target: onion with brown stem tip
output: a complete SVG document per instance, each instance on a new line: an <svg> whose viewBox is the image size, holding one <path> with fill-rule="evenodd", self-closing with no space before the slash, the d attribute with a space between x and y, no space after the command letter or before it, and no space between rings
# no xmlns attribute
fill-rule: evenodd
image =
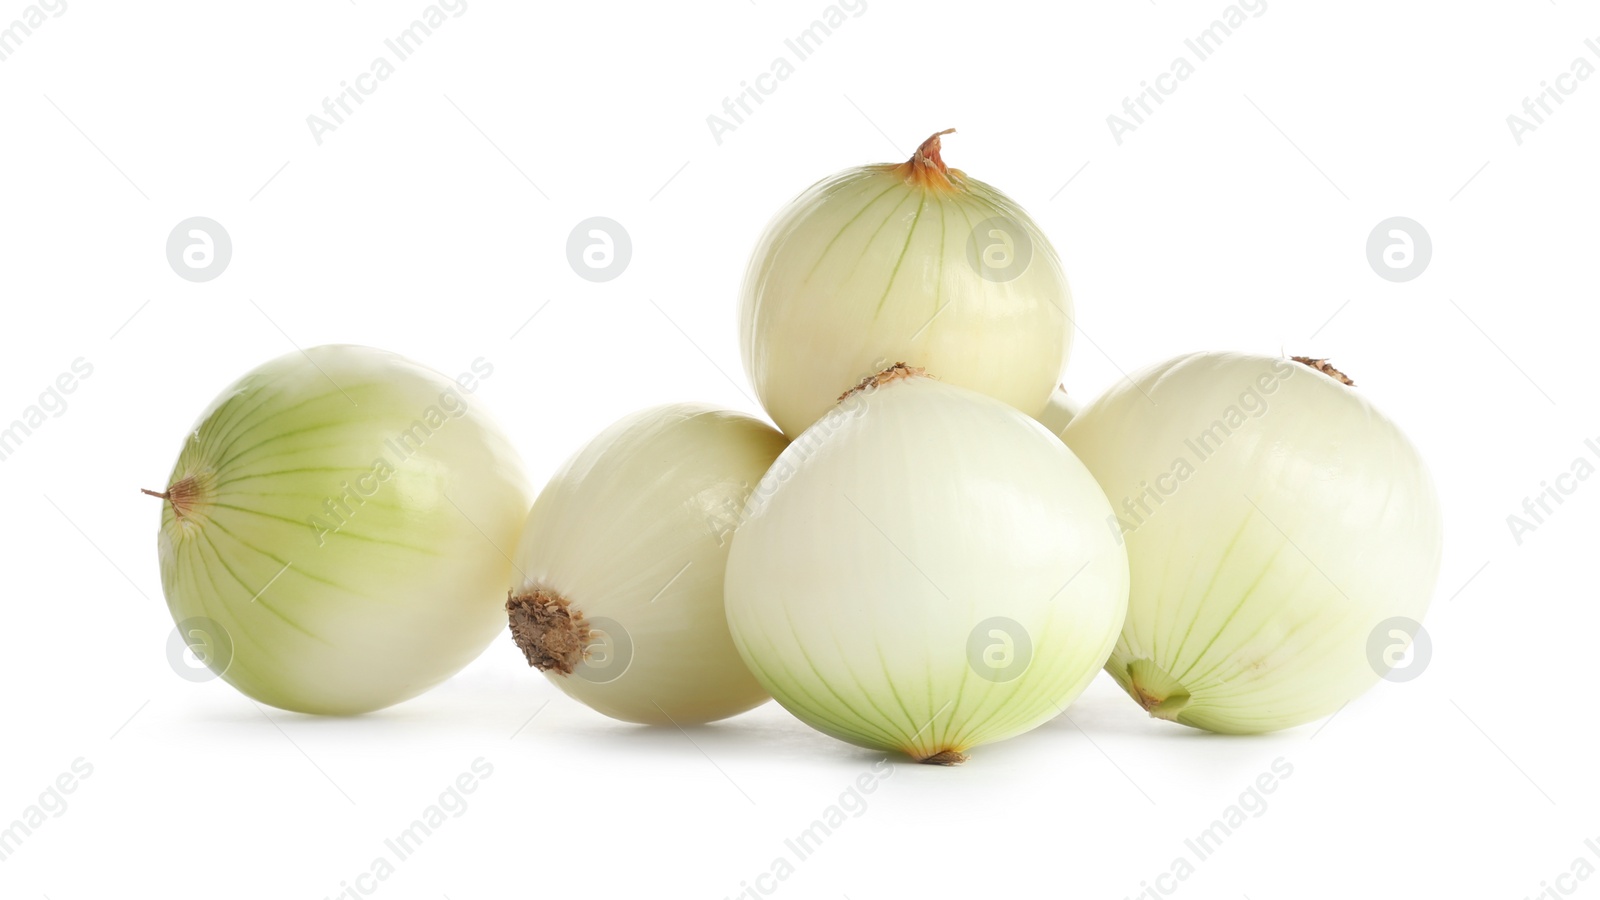
<svg viewBox="0 0 1600 900"><path fill-rule="evenodd" d="M1001 191L945 164L940 138L949 130L930 136L905 163L853 167L817 183L790 204L769 225L751 259L743 285L740 328L743 363L766 411L791 439L827 412L843 391L897 359L938 373L942 380L993 396L1033 416L1041 412L1066 362L1073 335L1071 296L1056 251L1026 212Z"/></svg>
<svg viewBox="0 0 1600 900"><path fill-rule="evenodd" d="M163 588L182 644L222 678L253 699L305 713L352 714L379 709L420 694L474 660L502 628L500 606L510 565L502 551L518 537L531 495L515 449L470 394L494 368L482 358L455 380L390 352L359 346L320 346L282 356L253 369L221 393L186 435L166 490L144 492L163 500L158 540Z"/></svg>
<svg viewBox="0 0 1600 900"><path fill-rule="evenodd" d="M1128 618L1106 668L1150 715L1218 733L1257 733L1291 727L1331 714L1393 670L1396 648L1418 635L1440 567L1442 514L1427 467L1405 435L1325 359L1275 358L1235 353L1193 353L1147 368L1090 403L1067 427L1063 438L1097 477L1116 510L1106 527L1125 538L1132 577Z"/></svg>
<svg viewBox="0 0 1600 900"><path fill-rule="evenodd" d="M903 753L921 762L947 765L962 762L970 748L1021 734L1055 716L1087 686L1109 654L1126 610L1127 562L1123 548L1103 524L1111 509L1092 476L1062 442L1020 411L977 392L940 382L902 364L867 380L786 449L759 486L728 557L727 614L735 642L751 669L779 702L809 725L846 742Z"/></svg>

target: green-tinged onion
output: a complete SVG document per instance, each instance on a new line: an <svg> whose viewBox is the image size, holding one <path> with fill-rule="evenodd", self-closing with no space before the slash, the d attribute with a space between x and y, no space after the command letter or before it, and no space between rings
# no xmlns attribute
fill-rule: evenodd
<svg viewBox="0 0 1600 900"><path fill-rule="evenodd" d="M1132 577L1128 621L1106 668L1145 709L1158 717L1217 732L1254 734L1294 726L1332 713L1377 681L1386 668L1369 650L1372 634L1395 619L1414 628L1429 604L1440 562L1442 518L1433 483L1415 448L1396 426L1324 360L1270 358L1232 353L1195 353L1149 368L1089 404L1068 426L1063 437L1099 480L1116 512L1108 527L1126 539Z"/></svg>
<svg viewBox="0 0 1600 900"><path fill-rule="evenodd" d="M1002 192L943 163L937 133L920 146L909 162L850 168L814 185L782 211L768 227L751 260L744 281L741 311L742 360L768 414L791 439L828 411L845 390L897 359L936 372L943 381L994 396L1032 415L1041 412L1065 364L1072 337L1072 300L1056 252L1030 217Z"/></svg>
<svg viewBox="0 0 1600 900"><path fill-rule="evenodd" d="M1110 652L1126 609L1127 563L1124 549L1103 524L1111 509L1093 477L1062 443L1020 411L986 396L897 366L865 382L789 446L757 487L729 554L726 609L735 642L754 674L781 704L813 727L850 743L902 752L922 762L947 764L961 761L969 748L1026 732L1057 714L1089 683Z"/></svg>
<svg viewBox="0 0 1600 900"><path fill-rule="evenodd" d="M501 610L510 563L502 551L514 547L531 498L517 454L493 422L468 399L477 377L465 374L458 382L392 353L358 346L323 346L274 359L248 373L224 391L189 431L165 492L158 542L163 585L171 614L211 668L249 697L281 708L309 713L350 714L375 710L420 694L474 660L505 624ZM480 360L476 375L485 376L493 369Z"/></svg>
<svg viewBox="0 0 1600 900"><path fill-rule="evenodd" d="M512 595L507 604L513 637L528 660L566 693L608 716L639 723L702 723L737 714L766 701L768 694L744 666L730 638L723 605L724 574L729 541L751 489L787 443L777 431L749 416L698 404L679 404L643 410L614 423L575 455L541 492L529 515L516 560Z"/></svg>

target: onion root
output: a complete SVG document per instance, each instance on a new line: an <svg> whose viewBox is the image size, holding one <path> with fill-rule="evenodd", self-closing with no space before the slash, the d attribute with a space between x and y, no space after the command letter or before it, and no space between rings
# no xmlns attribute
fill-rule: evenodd
<svg viewBox="0 0 1600 900"><path fill-rule="evenodd" d="M580 611L572 609L568 600L553 591L541 587L521 594L508 594L506 607L513 639L522 651L530 666L542 671L555 671L569 676L583 660L592 636L591 628Z"/></svg>

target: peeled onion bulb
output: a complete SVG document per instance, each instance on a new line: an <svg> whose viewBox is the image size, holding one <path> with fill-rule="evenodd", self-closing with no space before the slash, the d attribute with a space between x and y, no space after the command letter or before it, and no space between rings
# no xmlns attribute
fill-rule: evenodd
<svg viewBox="0 0 1600 900"><path fill-rule="evenodd" d="M165 499L158 539L163 587L183 643L234 687L259 701L298 712L348 714L379 709L422 693L474 660L504 625L501 608L510 565L501 548L513 547L531 498L517 455L495 423L466 398L492 368L481 360L457 381L392 353L359 346L323 346L279 357L251 371L224 391L188 433L165 492L151 492Z"/></svg>
<svg viewBox="0 0 1600 900"><path fill-rule="evenodd" d="M743 665L729 635L722 599L727 548L749 493L787 443L778 432L750 416L689 402L644 410L616 422L579 451L554 477L533 504L516 558L513 589L507 604L513 637L529 662L567 694L611 717L642 724L702 723L737 714L766 701L768 694Z"/></svg>
<svg viewBox="0 0 1600 900"><path fill-rule="evenodd" d="M1040 423L1059 437L1071 421L1081 409L1081 405L1075 397L1069 395L1063 385L1054 390L1044 410L1036 417Z"/></svg>
<svg viewBox="0 0 1600 900"><path fill-rule="evenodd" d="M781 704L814 728L850 743L900 752L924 763L960 763L969 748L1026 732L1057 714L1082 691L1103 664L1123 621L1127 588L1126 553L1105 525L1111 509L1093 478L1067 448L1034 420L994 399L897 365L850 394L784 451L755 492L728 555L727 613L735 644L755 675Z"/></svg>
<svg viewBox="0 0 1600 900"><path fill-rule="evenodd" d="M1393 651L1373 652L1394 631L1414 636L1433 592L1440 562L1442 517L1433 483L1414 445L1366 397L1323 360L1286 359L1231 353L1194 353L1144 370L1086 406L1067 427L1063 438L1097 477L1116 511L1107 527L1126 539L1131 575L1129 616L1106 669L1153 716L1217 732L1252 733L1288 728L1333 713L1390 671Z"/></svg>
<svg viewBox="0 0 1600 900"><path fill-rule="evenodd" d="M1067 359L1072 337L1072 299L1055 250L1030 217L1001 191L944 165L938 133L927 140L906 163L854 167L817 183L791 203L768 227L749 264L742 291L741 338L744 366L767 412L785 434L794 437L829 410L843 391L897 360L935 372L944 381L991 395L1033 416L1042 410Z"/></svg>

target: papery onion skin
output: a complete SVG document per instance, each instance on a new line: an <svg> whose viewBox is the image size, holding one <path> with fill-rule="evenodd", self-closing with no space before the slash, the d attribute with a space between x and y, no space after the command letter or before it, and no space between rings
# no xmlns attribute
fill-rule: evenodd
<svg viewBox="0 0 1600 900"><path fill-rule="evenodd" d="M208 663L245 695L276 707L305 713L354 714L377 710L420 694L474 660L504 625L501 609L510 564L500 549L513 547L531 498L519 457L499 428L450 378L393 353L360 346L330 345L287 354L250 371L220 395L187 436L169 482L158 539L163 586L174 621L222 631L232 653Z"/></svg>
<svg viewBox="0 0 1600 900"><path fill-rule="evenodd" d="M1014 408L972 391L913 375L849 397L786 449L756 491L745 522L734 538L728 564L727 609L734 640L750 668L781 704L814 728L852 744L896 751L923 762L957 763L971 747L1020 734L1057 715L1087 685L1104 662L1124 618L1127 586L1126 554L1103 525L1110 508L1092 477L1059 440ZM974 645L999 650L1020 666L1002 680L983 675L973 660Z"/></svg>
<svg viewBox="0 0 1600 900"><path fill-rule="evenodd" d="M1042 231L1016 203L995 188L943 164L936 134L906 164L853 167L815 184L784 209L767 228L750 261L741 293L741 343L744 366L767 412L791 439L829 410L845 390L897 360L925 368L945 381L996 397L1031 415L1041 412L1067 360L1073 335L1071 295L1057 255Z"/></svg>
<svg viewBox="0 0 1600 900"><path fill-rule="evenodd" d="M1218 733L1260 733L1291 727L1331 714L1379 680L1380 670L1369 657L1368 638L1380 623L1397 616L1420 622L1434 590L1441 556L1442 516L1432 478L1413 444L1358 390L1293 360L1235 353L1194 353L1145 369L1092 402L1068 425L1063 438L1099 479L1121 520L1110 525L1125 532L1132 577L1128 620L1106 669L1151 714Z"/></svg>
<svg viewBox="0 0 1600 900"><path fill-rule="evenodd" d="M722 601L727 548L748 494L788 442L773 428L748 415L696 403L682 403L639 411L613 424L578 452L550 481L533 505L516 557L512 605L536 590L559 596L584 622L610 621L624 633L602 637L584 633L583 652L593 655L596 641L604 641L605 658L577 668L546 656L546 677L570 696L611 717L640 724L703 723L735 715L765 702L770 696L744 666L730 638ZM535 644L548 636L535 634L528 639Z"/></svg>

